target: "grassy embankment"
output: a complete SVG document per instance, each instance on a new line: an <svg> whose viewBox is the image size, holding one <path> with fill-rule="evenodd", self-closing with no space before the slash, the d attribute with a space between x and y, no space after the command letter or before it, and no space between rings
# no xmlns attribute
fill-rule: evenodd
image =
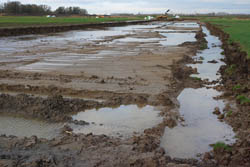
<svg viewBox="0 0 250 167"><path fill-rule="evenodd" d="M212 18L206 17L208 18L201 18L202 21L210 23L220 27L223 31L229 34L230 36L229 42L236 42L240 44L242 50L247 52L248 54L248 60L250 57L250 18L246 19L248 18L242 19L233 17L217 18Z"/></svg>
<svg viewBox="0 0 250 167"><path fill-rule="evenodd" d="M228 42L235 42L240 44L242 50L247 52L248 56L247 58L250 60L250 18L246 18L242 19L233 17L226 17L224 18L205 18L201 19L202 21L210 23L220 27L222 30L230 35L230 38ZM240 103L241 105L246 104L250 104L249 92L245 94L247 95L239 94L238 94L236 98ZM227 68L225 72L229 74L230 75L232 75L235 70L236 66L234 63ZM246 86L248 83L245 83L246 85L236 85L233 87L233 91L237 92L237 90L244 90Z"/></svg>
<svg viewBox="0 0 250 167"><path fill-rule="evenodd" d="M51 18L36 16L0 16L0 27L16 27L33 26L52 25L60 25L79 24L95 23L106 22L125 21L134 20L141 20L144 18L142 17L121 17L105 18L85 17L59 17Z"/></svg>

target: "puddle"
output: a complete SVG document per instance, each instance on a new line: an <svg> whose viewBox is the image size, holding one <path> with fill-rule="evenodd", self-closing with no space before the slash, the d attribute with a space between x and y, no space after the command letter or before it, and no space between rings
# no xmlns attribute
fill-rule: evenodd
<svg viewBox="0 0 250 167"><path fill-rule="evenodd" d="M112 49L114 50L105 50L99 51L96 55L101 57L114 56L121 56L125 54L127 55L125 56L135 56L136 54L136 53L132 51L134 50L127 51L119 50L119 48L116 49L118 50ZM91 56L92 58L92 55Z"/></svg>
<svg viewBox="0 0 250 167"><path fill-rule="evenodd" d="M0 117L0 134L11 135L17 136L20 137L30 137L34 135L35 135L39 138L42 138L51 139L59 135L60 131L60 127L61 128L64 126L62 124L54 123L52 124L41 121L28 119L23 118L19 117L15 117L1 114Z"/></svg>
<svg viewBox="0 0 250 167"><path fill-rule="evenodd" d="M160 29L154 29L153 32L166 33L195 33L199 30L180 30L166 29L158 28Z"/></svg>
<svg viewBox="0 0 250 167"><path fill-rule="evenodd" d="M121 31L126 31L124 32L134 30L149 29L153 29L158 27L160 27L158 26L162 24L158 22L154 24L143 24L124 26L117 27L113 27L111 28L112 30Z"/></svg>
<svg viewBox="0 0 250 167"><path fill-rule="evenodd" d="M0 55L4 55L7 53L15 52L16 51L20 52L21 51L25 51L28 49L33 49L33 47L41 48L41 49L45 46L52 46L58 48L63 48L73 42L72 47L75 43L76 44L82 45L88 43L88 42L93 43L93 41L103 40L107 37L121 35L127 35L133 33L131 32L127 32L120 30L115 30L107 29L109 30L104 30L88 29L90 30L78 31L72 31L60 33L51 34L47 35L28 35L24 36L12 37L0 38L0 48L1 52Z"/></svg>
<svg viewBox="0 0 250 167"><path fill-rule="evenodd" d="M217 72L220 68L221 65L224 65L224 63L222 62L214 64L210 63L203 62L203 64L188 65L193 68L197 68L197 72L200 74L194 74L190 75L193 77L197 77L203 79L201 80L208 79L210 81L218 80L221 77L219 76L221 75L217 74Z"/></svg>
<svg viewBox="0 0 250 167"><path fill-rule="evenodd" d="M155 108L151 106L147 106L140 108L136 105L123 105L118 108L102 108L98 110L94 109L90 110L86 110L85 112L81 112L73 116L73 120L83 120L90 123L90 125L82 126L71 125L75 133L91 133L99 135L102 134L119 137L131 137L135 133L142 133L146 129L151 128L157 125L162 122L162 117L159 116L160 111L155 110Z"/></svg>
<svg viewBox="0 0 250 167"><path fill-rule="evenodd" d="M43 72L45 70L52 70L57 68L64 67L72 65L72 64L63 63L55 62L56 63L50 62L36 62L38 63L33 63L28 65L22 66L17 69L25 71L30 71Z"/></svg>
<svg viewBox="0 0 250 167"><path fill-rule="evenodd" d="M198 28L201 26L195 22L185 22L183 23L174 23L170 26L178 27L189 28Z"/></svg>
<svg viewBox="0 0 250 167"><path fill-rule="evenodd" d="M196 54L198 55L193 58L202 61L202 64L189 64L188 66L192 67L193 68L197 68L197 72L200 74L194 74L190 76L197 77L198 77L202 79L207 79L210 81L218 80L221 77L217 73L222 65L225 65L225 63L220 60L224 58L225 57L221 54L223 51L224 50L220 47L222 43L221 42L218 37L210 35L209 31L208 30L206 27L202 27L204 33L209 34L207 37L205 37L208 42L208 49L205 50L200 53ZM214 64L208 62L214 60L218 62ZM200 60L201 58L202 56L202 60Z"/></svg>
<svg viewBox="0 0 250 167"><path fill-rule="evenodd" d="M74 66L84 66L89 60L93 61L110 56L138 55L143 47L148 50L155 49L153 45L157 42L164 46L176 46L186 42L196 42L195 33L187 31L183 33L178 30L166 30L166 26L190 28L199 28L198 23L156 23L147 25L136 25L120 27L111 27L104 30L91 29L82 31L73 31L48 35L20 37L15 37L1 38L0 41L1 56L3 60L19 61L25 59L38 59L39 61L32 64L24 65L16 68L20 70L37 71L50 71L59 68L67 70L68 67ZM205 152L210 150L209 144L222 140L232 142L233 133L231 128L224 124L218 121L216 116L212 114L214 107L224 108L224 102L214 100L213 97L221 94L213 89L200 88L202 89L185 89L178 98L180 102L180 112L185 118L185 126L180 125L172 129L166 128L161 144L170 156L182 158L195 158L196 154ZM123 105L118 108L104 108L97 110L88 110L73 116L74 120L83 120L91 124L85 126L71 125L76 133L87 133L102 134L119 137L129 137L136 133L143 133L144 130L155 126L162 122L162 118L159 115L160 111L155 110L153 106L147 106L140 108L135 105L131 105L125 106ZM0 133L3 134L21 136L29 136L36 135L39 137L51 138L55 136L58 130L61 125L49 124L37 121L5 116L0 116L0 122L1 128ZM199 74L194 75L203 79L216 80L221 77L216 74L219 68L224 63L219 60L223 58L222 51L220 47L221 43L218 38L210 35L207 29L203 27L203 31L207 34L208 45L209 49L207 49L198 54L195 58L203 57L203 64L188 65L197 68ZM157 32L167 38L141 38L125 37L105 44L103 48L97 45L96 41L101 41L109 37L120 35L134 34L136 31L145 32ZM139 44L128 49L128 42L146 42L146 44ZM215 59L219 63L213 64L207 62ZM27 52L27 56L24 51L28 51L31 50L31 53ZM85 47L88 54L85 53Z"/></svg>
<svg viewBox="0 0 250 167"><path fill-rule="evenodd" d="M161 142L161 146L166 150L166 153L172 157L181 158L198 158L197 155L204 153L211 150L210 144L213 144L219 141L222 141L229 144L235 142L234 136L235 135L231 127L223 122L220 122L217 118L213 113L215 107L219 107L221 112L225 106L225 102L221 100L216 100L213 98L222 94L213 88L209 89L205 88L198 88L200 89L187 88L182 91L178 98L180 105L179 112L183 117L185 121L172 129L166 128L164 135ZM211 81L217 80L221 77L217 73L220 67L224 63L220 60L224 56L220 54L223 50L220 47L222 42L216 37L211 35L206 27L202 27L203 31L207 36L206 38L208 42L208 48L203 51L193 58L196 59L200 59L202 56L202 64L193 64L187 65L198 69L199 74L191 75L204 79L208 79ZM219 63L213 64L207 62L215 59Z"/></svg>
<svg viewBox="0 0 250 167"><path fill-rule="evenodd" d="M223 101L217 101L212 98L221 94L213 89L208 89L204 88L196 89L188 88L183 91L178 98L180 103L180 107L179 112L185 118L184 126L180 125L172 129L166 128L162 141L161 146L166 149L166 153L172 157L183 158L195 158L197 154L206 152L212 149L209 145L218 141L225 141L226 143L230 143L234 142L233 138L234 134L231 127L222 122L218 121L217 116L212 113L215 107L219 107L222 112L224 105Z"/></svg>
<svg viewBox="0 0 250 167"><path fill-rule="evenodd" d="M185 42L195 42L196 40L195 35L197 34L193 33L159 33L162 35L166 37L167 39L163 41L160 41L160 44L164 46L174 46L179 45Z"/></svg>
<svg viewBox="0 0 250 167"><path fill-rule="evenodd" d="M102 29L91 28L83 30L79 30L57 33L53 33L42 35L26 35L15 37L8 37L0 38L0 50L1 62L3 62L7 65L0 67L4 69L9 67L18 70L36 72L44 72L59 71L62 69L80 68L86 65L91 61L95 61L101 59L109 58L112 56L123 56L138 55L141 51L146 50L155 49L155 47L175 46L188 41L197 41L194 37L196 29L192 29L188 30L182 27L194 27L195 23L189 22L179 24L171 22L154 22L154 23L113 27L109 27ZM177 30L171 29L169 26L182 26ZM24 61L32 62L30 61L36 60L36 62L27 65ZM158 37L157 33L164 35L167 38ZM144 35L150 32L148 36ZM152 35L153 31L156 35ZM7 63L11 61L11 65Z"/></svg>
<svg viewBox="0 0 250 167"><path fill-rule="evenodd" d="M156 43L161 39L157 38L138 38L126 37L128 38L118 39L114 41L121 42L135 42L142 43L140 42L144 43L142 42L152 43Z"/></svg>

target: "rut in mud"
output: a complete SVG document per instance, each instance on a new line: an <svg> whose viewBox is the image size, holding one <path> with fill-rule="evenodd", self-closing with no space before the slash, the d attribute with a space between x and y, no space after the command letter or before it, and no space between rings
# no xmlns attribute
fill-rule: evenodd
<svg viewBox="0 0 250 167"><path fill-rule="evenodd" d="M198 77L206 79L205 84L220 78L215 75L221 64L220 45L218 39L211 36L204 27L203 31L207 34L209 49L205 50L200 53L204 58L200 64L187 66L183 64L195 62L191 57L195 56L204 43L204 35L198 22L187 22L155 22L146 24L94 29L94 27L84 31L71 31L63 33L55 33L43 35L28 35L24 36L0 38L1 55L0 70L0 107L1 118L5 120L1 125L6 127L5 131L1 130L0 143L0 164L10 164L18 166L113 166L207 166L196 160L196 154L205 152L211 149L209 145L221 140L232 139L233 134L231 128L223 123L219 122L216 116L212 114L214 107L218 107L222 110L225 103L212 98L220 94L212 88L211 84L205 86L211 88L190 89L181 90L189 85L196 87L204 86L202 82L189 77L190 73L199 72ZM176 146L176 136L180 139L186 139L188 134L189 140L179 141L183 145L182 149L171 149L171 146ZM200 104L204 103L209 107L199 106L190 99L189 94L193 95L193 99L204 99ZM208 68L208 61L218 62L211 72ZM12 121L16 122L18 133L13 130ZM204 132L209 124L210 130L206 135L197 132ZM187 110L190 102L194 108ZM181 112L175 112L179 104ZM189 133L181 133L189 129ZM197 141L193 146L191 141ZM204 128L196 131L197 127ZM185 146L192 146L191 150ZM210 60L212 55L217 55ZM27 133L21 133L23 129ZM216 166L213 162L210 166ZM207 109L201 111L202 107ZM28 132L26 128L32 129Z"/></svg>
<svg viewBox="0 0 250 167"><path fill-rule="evenodd" d="M171 155L172 157L185 158L194 158L213 149L210 145L220 141L231 145L234 141L234 133L231 127L224 123L220 122L216 115L213 114L214 109L218 110L218 115L221 114L225 107L226 101L213 99L223 94L214 88L219 82L221 77L218 73L220 66L224 64L221 60L223 58L221 46L221 42L218 37L212 36L205 26L203 27L203 31L206 35L207 44L208 48L196 54L198 55L192 58L199 62L195 64L188 64L188 66L196 69L198 74L192 74L191 77L195 77L195 79L206 80L210 83L201 88L185 88L178 97L178 100L180 104L180 108L179 110L184 120L176 127L172 129L166 128L161 144L165 149L167 154Z"/></svg>

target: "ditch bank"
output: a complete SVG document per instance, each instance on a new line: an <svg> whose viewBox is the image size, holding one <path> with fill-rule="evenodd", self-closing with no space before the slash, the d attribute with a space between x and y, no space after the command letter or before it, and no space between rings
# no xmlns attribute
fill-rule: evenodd
<svg viewBox="0 0 250 167"><path fill-rule="evenodd" d="M36 34L43 34L50 33L63 32L73 30L80 30L90 28L110 27L117 26L124 26L129 25L147 23L152 21L146 21L142 20L144 21L132 21L116 22L112 22L94 23L84 24L66 25L61 25L37 26L24 27L10 28L0 28L0 37L15 36L23 35Z"/></svg>
<svg viewBox="0 0 250 167"><path fill-rule="evenodd" d="M239 44L235 43L228 43L230 36L223 31L219 28L207 22L206 25L211 32L213 34L217 36L221 39L222 43L222 48L224 49L225 59L223 60L226 64L220 68L222 86L217 86L217 90L223 90L224 94L221 95L220 98L229 100L230 102L223 111L221 118L231 126L232 126L237 138L236 142L232 145L226 145L222 143L217 143L217 145L211 153L206 153L204 157L204 161L211 162L211 160L215 160L219 164L222 166L229 166L234 167L239 166L243 167L246 166L250 166L250 111L250 81L250 75L249 71L250 67L250 59L247 59L247 53L242 51Z"/></svg>

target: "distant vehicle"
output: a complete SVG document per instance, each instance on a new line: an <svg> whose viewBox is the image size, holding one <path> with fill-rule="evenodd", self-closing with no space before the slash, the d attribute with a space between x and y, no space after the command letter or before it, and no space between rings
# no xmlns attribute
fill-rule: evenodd
<svg viewBox="0 0 250 167"><path fill-rule="evenodd" d="M157 17L156 19L159 20L167 20L168 18L168 14L170 10L169 8L165 13L165 14Z"/></svg>

